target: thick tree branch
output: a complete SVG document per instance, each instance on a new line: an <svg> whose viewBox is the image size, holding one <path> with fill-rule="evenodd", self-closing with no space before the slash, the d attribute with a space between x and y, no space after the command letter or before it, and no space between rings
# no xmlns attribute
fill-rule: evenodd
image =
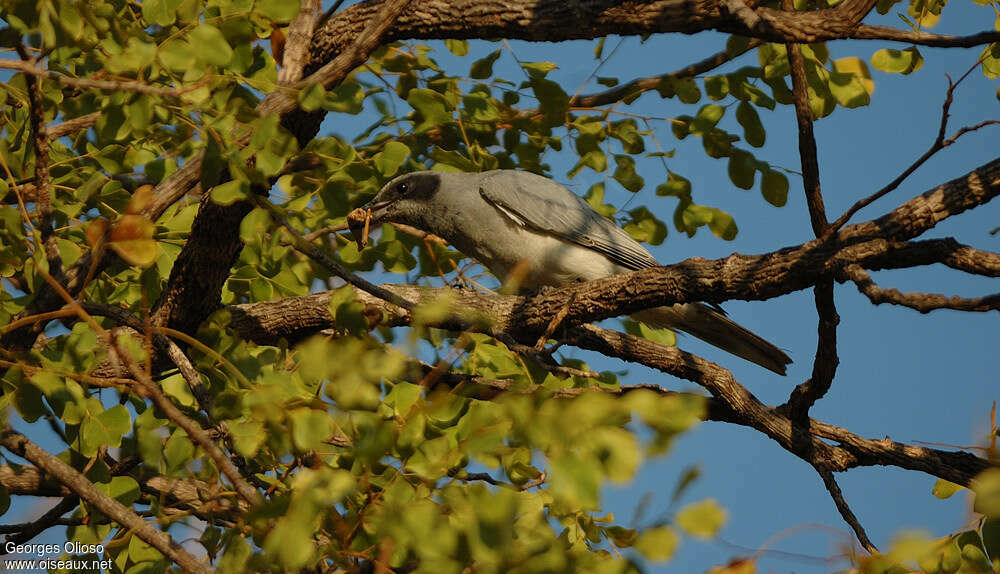
<svg viewBox="0 0 1000 574"><path fill-rule="evenodd" d="M239 201L227 206L217 205L207 193L203 200L188 240L174 264L168 283L154 309L154 323L190 333L213 311L219 307L222 286L227 278L231 267L243 246L238 234L239 224L254 205L249 201ZM389 0L375 18L366 22L365 30L350 47L327 64L296 85L302 87L317 83L329 88L341 82L349 71L366 60L409 0ZM284 115L296 109L295 96L280 90L271 94L256 107L260 115L275 114ZM186 165L168 179L178 176L178 183L193 184L200 170L193 172L182 182L179 175ZM244 145L249 139L248 133L238 138Z"/></svg>
<svg viewBox="0 0 1000 574"><path fill-rule="evenodd" d="M278 75L278 84L283 85L292 85L300 79L309 57L309 46L318 18L318 14L320 7L320 0L302 0L299 12L290 24L282 58L282 67Z"/></svg>
<svg viewBox="0 0 1000 574"><path fill-rule="evenodd" d="M885 40L922 45L933 47L961 47L966 48L984 45L1000 41L1000 32L991 30L965 36L959 36L906 29L899 29L882 26L872 26L861 24L849 36L854 39L875 40Z"/></svg>
<svg viewBox="0 0 1000 574"><path fill-rule="evenodd" d="M25 76L29 105L29 119L34 159L35 202L38 222L37 227L40 232L41 246L45 253L50 273L56 277L61 277L62 273L61 257L57 246L51 211L49 165L50 161L49 148L49 137L46 131L44 100L39 78L29 74ZM23 47L19 45L18 49L23 61L3 60L12 64L33 67L36 61L29 58Z"/></svg>
<svg viewBox="0 0 1000 574"><path fill-rule="evenodd" d="M844 3L833 9L794 13L765 8L753 10L762 23L752 30L741 20L722 10L719 2L704 0L629 0L622 2L607 0L578 0L569 4L558 0L513 0L502 2L475 0L426 0L404 12L385 40L502 38L554 42L576 39L590 39L610 35L641 35L659 33L695 33L707 30L716 30L778 42L809 43L843 38L886 39L905 42L936 45L980 45L1000 40L1000 33L990 31L967 37L956 37L904 31L889 28L860 26L856 23L871 9L868 2ZM314 61L324 61L343 50L360 31L364 24L382 4L376 0L369 0L348 7L331 17L317 33L312 48Z"/></svg>

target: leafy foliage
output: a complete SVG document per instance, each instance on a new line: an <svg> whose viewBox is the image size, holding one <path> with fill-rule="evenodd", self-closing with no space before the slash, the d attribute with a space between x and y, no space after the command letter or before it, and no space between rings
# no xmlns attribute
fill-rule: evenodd
<svg viewBox="0 0 1000 574"><path fill-rule="evenodd" d="M49 423L59 437L60 458L82 472L104 493L130 507L147 511L167 527L192 513L203 521L199 541L219 572L352 568L359 561L383 560L393 568L416 564L422 572L461 572L473 563L477 572L635 572L643 558L667 561L685 538L713 538L726 521L726 512L713 499L687 504L668 520L628 527L600 509L603 485L628 482L645 459L666 454L673 440L701 420L705 406L698 398L633 391L617 399L600 391L620 387L615 373L591 373L580 361L561 360L581 375L557 375L483 334L442 331L420 323L443 313L446 303L418 308L413 330L372 330L350 287L331 292L329 309L339 332L265 346L239 339L225 309L200 326L187 352L205 388L193 390L177 372L157 381L170 400L201 425L225 428L226 444L253 483L269 493L265 503L240 515L230 492L210 488L208 508L154 493L153 477L223 486L218 470L185 430L126 382L93 373L108 363L108 350L88 323L69 321L21 359L6 361L1 402L28 424ZM674 197L673 229L693 237L702 226L724 241L736 238L735 218L697 190L676 154L703 154L722 162L737 189L758 189L764 201L781 208L790 192L785 170L766 161L766 112L791 103L785 47L766 43L757 49L758 65L707 77L667 77L655 92L684 112L666 120L679 148L663 152L654 120L609 109L577 109L566 87L551 79L552 62L519 62L513 80L497 74L514 57L499 45L481 57L466 41L447 40L448 58L463 58L464 76L439 64L439 44L397 43L378 49L366 66L335 87L308 86L294 95L301 109L375 118L361 133L315 138L302 148L277 115L258 116L254 106L276 89L277 63L263 41L295 16L296 4L277 0L148 0L141 2L9 1L4 17L14 34L3 35L5 49L25 40L31 50L45 50L50 73L65 78L108 76L141 83L146 89L104 89L42 80L45 124L100 113L94 126L51 143L51 206L59 255L65 268L108 246L118 257L92 270L80 298L144 316L163 293L198 209L198 197L188 196L151 218L152 188L201 153L200 183L217 205L232 205L265 188L291 228L304 233L337 224L395 175L416 169L459 171L517 168L573 179L586 169L605 177L585 194L588 201L639 241L657 246L668 238L668 226L652 208L637 204L624 211L605 201L606 188L630 192L644 201ZM38 231L21 217L37 161L31 149L26 75L17 72L5 83L0 152L7 175L0 183L0 323L7 324L42 290L49 269ZM222 292L222 304L253 303L306 294L332 279L328 270L295 252L268 212L256 207L239 224L244 247ZM467 261L459 252L386 226L368 250L335 235L324 235L324 248L352 271L381 270L419 280L470 281ZM930 573L988 566L1000 546L996 476L988 475L977 492L977 509L988 516L979 529L890 553L878 560L914 561ZM875 87L867 64L854 56L832 60L825 45L805 46L810 105L816 117L868 104ZM158 551L84 502L68 539L88 544L104 541L117 572L164 571L169 564ZM436 388L416 357L451 365L456 372L508 381L532 394L508 393L492 401ZM922 66L917 49L876 51L870 65L880 71L909 74ZM575 166L565 174L552 174L545 157L560 152L576 154ZM673 334L628 321L625 330L671 345ZM136 339L122 335L119 346L142 362L151 352ZM107 448L120 460L136 459L136 467L112 476ZM663 173L640 173L636 157L659 158ZM921 23L944 4L920 3ZM303 157L319 160L306 169L288 169ZM983 70L995 76L995 59L983 58ZM558 396L565 389L586 390L573 399ZM2 491L0 514L9 506L9 493Z"/></svg>

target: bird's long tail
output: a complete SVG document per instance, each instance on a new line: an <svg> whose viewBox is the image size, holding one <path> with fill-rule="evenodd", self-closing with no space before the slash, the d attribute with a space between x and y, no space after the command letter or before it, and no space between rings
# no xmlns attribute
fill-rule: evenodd
<svg viewBox="0 0 1000 574"><path fill-rule="evenodd" d="M781 375L786 375L786 365L792 362L786 353L774 345L733 321L721 312L701 303L690 303L651 309L635 314L634 318L653 327L681 330L710 344Z"/></svg>

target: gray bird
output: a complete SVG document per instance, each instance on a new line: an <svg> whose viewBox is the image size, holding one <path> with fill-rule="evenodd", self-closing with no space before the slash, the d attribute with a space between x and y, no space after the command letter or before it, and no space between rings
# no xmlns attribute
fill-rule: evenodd
<svg viewBox="0 0 1000 574"><path fill-rule="evenodd" d="M660 265L644 247L609 219L594 211L585 200L550 179L525 171L499 170L476 173L415 172L397 177L384 186L370 203L352 213L348 220L352 232L361 245L369 223L393 222L405 224L444 238L457 249L479 261L502 281L514 274L522 288L564 285ZM678 329L783 376L791 359L779 348L730 320L720 308L698 303L687 303L641 311L633 317L652 327Z"/></svg>

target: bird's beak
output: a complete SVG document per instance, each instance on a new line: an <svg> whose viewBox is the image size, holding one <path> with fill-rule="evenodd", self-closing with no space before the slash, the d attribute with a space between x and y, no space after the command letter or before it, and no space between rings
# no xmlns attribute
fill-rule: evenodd
<svg viewBox="0 0 1000 574"><path fill-rule="evenodd" d="M351 234L357 244L359 251L363 249L367 244L369 231L372 224L379 222L382 216L384 216L386 208L393 203L390 201L384 201L380 202L371 202L350 212L347 217L347 224Z"/></svg>

